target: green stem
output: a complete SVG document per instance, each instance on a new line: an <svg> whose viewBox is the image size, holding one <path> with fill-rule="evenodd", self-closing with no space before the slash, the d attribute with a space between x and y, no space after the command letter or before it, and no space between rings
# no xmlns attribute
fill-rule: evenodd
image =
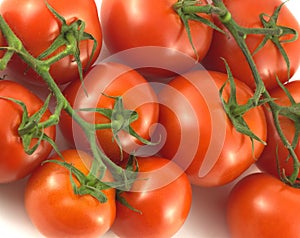
<svg viewBox="0 0 300 238"><path fill-rule="evenodd" d="M51 65L56 62L67 56L68 56L73 53L76 49L77 45L76 39L73 37L71 33L68 33L66 36L68 40L69 43L64 50L53 56L43 61L46 63L44 64Z"/></svg>
<svg viewBox="0 0 300 238"><path fill-rule="evenodd" d="M241 35L255 34L268 35L281 35L283 31L282 29L278 28L253 28L239 27L240 29Z"/></svg>
<svg viewBox="0 0 300 238"><path fill-rule="evenodd" d="M105 124L95 124L95 130L110 129L112 129L112 127L111 123L107 123Z"/></svg>
<svg viewBox="0 0 300 238"><path fill-rule="evenodd" d="M229 31L242 51L244 55L245 56L251 70L256 84L256 88L255 92L254 97L256 100L256 104L257 104L259 100L262 93L266 92L266 89L257 69L257 68L251 53L247 45L243 34L241 34L241 30L242 28L236 23L232 17L228 18L220 17L220 19L223 24ZM228 11L226 7L222 1L218 0L213 0L213 1L215 5L216 6L225 10L225 8L228 13ZM226 16L229 14L225 14Z"/></svg>
<svg viewBox="0 0 300 238"><path fill-rule="evenodd" d="M179 1L175 4L174 5L174 9L184 8L184 12L188 14L192 14L196 12L199 13L212 14L216 14L220 16L222 16L226 14L226 10L225 12L224 9L210 5L190 5L188 2L189 2L188 0L186 1ZM187 3L189 4L183 4L187 2ZM193 1L189 1L192 3Z"/></svg>
<svg viewBox="0 0 300 238"><path fill-rule="evenodd" d="M208 14L215 14L219 16L222 20L226 22L226 20L231 18L231 15L229 11L221 6L221 7L217 5L214 6L209 4L207 5L190 5L195 1L191 0L189 5L189 0L178 1L175 5L174 3L174 10L178 9L183 8L185 14L203 13ZM237 25L236 24L236 28L239 33L240 31L241 36L245 37L248 34L253 34L272 35L281 35L283 30L279 28L251 28L241 27Z"/></svg>
<svg viewBox="0 0 300 238"><path fill-rule="evenodd" d="M6 39L10 49L7 51L9 52L8 56L1 60L2 65L5 68L12 55L12 52L17 53L21 59L27 63L34 71L42 77L55 97L57 102L54 114L46 121L41 123L39 126L43 128L47 126L56 124L58 122L61 111L64 110L72 117L74 121L80 125L86 135L91 147L92 152L95 157L96 161L92 166L90 176L97 174L103 175L107 165L111 170L111 171L114 176L123 177L124 175L123 169L114 163L98 148L95 135L95 125L87 122L78 115L67 100L49 72L50 66L53 63L71 53L71 48L74 48L75 41L71 39L70 35L68 39L74 46L66 47L66 51L59 53L58 55L44 61L34 58L24 47L19 39L10 28L1 15L0 17L0 27ZM108 128L108 125L104 124L102 128ZM96 128L101 128L102 126L96 124Z"/></svg>
<svg viewBox="0 0 300 238"><path fill-rule="evenodd" d="M61 112L65 107L65 102L63 101L57 101L57 102L54 113L46 120L38 124L39 128L45 128L56 125L58 124Z"/></svg>
<svg viewBox="0 0 300 238"><path fill-rule="evenodd" d="M291 185L295 184L296 181L299 173L300 165L298 158L295 152L293 147L287 139L284 134L280 125L279 117L280 113L280 106L279 106L273 102L271 102L268 104L273 106L272 107L273 109L271 110L274 121L274 124L279 135L283 143L288 150L291 157L293 161L293 173L288 177L288 181Z"/></svg>
<svg viewBox="0 0 300 238"><path fill-rule="evenodd" d="M299 160L295 152L293 147L284 134L280 125L277 112L279 106L275 103L274 103L261 78L251 53L246 43L245 39L244 34L241 34L245 28L240 27L234 20L228 10L224 4L222 0L213 0L214 5L219 8L224 10L222 16L219 16L219 18L223 24L229 31L242 51L249 65L253 75L256 85L256 89L253 97L255 100L256 105L262 96L266 99L268 99L268 103L273 114L273 118L275 126L280 137L284 145L287 149L294 162L294 169L293 173L289 176L289 180L292 186L295 183L299 173L299 169L300 165ZM247 29L246 33L250 31ZM225 15L224 12L228 12Z"/></svg>

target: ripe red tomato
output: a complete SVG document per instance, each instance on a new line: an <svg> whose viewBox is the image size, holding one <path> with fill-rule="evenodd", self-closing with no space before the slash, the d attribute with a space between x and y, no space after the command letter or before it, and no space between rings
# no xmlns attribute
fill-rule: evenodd
<svg viewBox="0 0 300 238"><path fill-rule="evenodd" d="M222 73L210 71L193 71L173 79L159 94L160 111L159 116L159 123L165 128L165 133L162 132L164 139L162 139L163 145L160 151L161 155L178 163L186 172L193 184L204 186L215 186L224 184L233 180L243 173L259 156L264 148L264 144L254 140L254 149L252 152L252 144L249 137L238 132L234 127L232 123L226 115L219 96L219 90L227 79L227 75ZM242 116L251 130L262 140L266 140L266 123L264 113L261 107L251 109ZM245 84L236 79L236 96L239 104L245 104L253 94L252 90ZM228 100L230 93L229 84L227 84L223 93L224 100Z"/></svg>
<svg viewBox="0 0 300 238"><path fill-rule="evenodd" d="M21 106L16 103L4 98L0 98L0 109L2 113L0 113L1 128L0 133L1 140L0 145L0 183L5 183L18 180L26 176L45 159L46 159L52 150L52 146L46 141L42 141L35 152L30 155L25 152L21 138L18 132L18 129L22 121L23 110ZM43 105L43 101L26 88L19 84L8 80L0 80L0 97L4 97L11 98L22 101L25 104L28 111L28 115L31 116L39 110ZM56 128L53 126L44 129L44 133L49 136L53 140L55 140L56 134ZM41 121L48 119L51 114L48 109L43 116ZM32 139L31 143L31 147L37 143L38 139Z"/></svg>
<svg viewBox="0 0 300 238"><path fill-rule="evenodd" d="M3 0L0 5L0 13L4 18L14 32L21 40L24 46L34 57L38 56L48 48L60 33L61 23L48 9L44 1L28 0ZM95 53L92 59L92 63L96 60L100 52L102 45L102 32L96 5L93 0L78 0L72 1L48 0L48 2L59 14L65 18L68 25L80 19L85 22L85 32L94 36L98 43ZM50 73L58 84L63 84L78 78L78 68L77 64L74 60L74 56L67 56L55 63L51 66ZM16 56L10 62L8 66L12 71L24 76L26 81L40 83L44 81L23 62L20 58ZM93 40L84 40L79 45L81 61L84 69L87 64L91 55L93 44ZM62 51L63 47L60 47L55 53Z"/></svg>
<svg viewBox="0 0 300 238"><path fill-rule="evenodd" d="M142 72L155 77L168 76L184 72L194 67L197 57L189 41L187 33L179 16L174 10L172 6L178 1L174 0L164 0L144 1L128 0L124 1L114 0L103 0L101 7L101 22L103 30L104 41L109 51L114 54L119 52L123 53L116 54L127 63L129 62L132 68L150 68L150 71L143 70ZM197 52L199 61L204 57L208 50L212 37L213 32L211 27L195 21L190 21L189 24L194 45ZM204 14L200 15L208 20L212 20L211 16ZM205 0L198 4L206 4L206 0Z"/></svg>
<svg viewBox="0 0 300 238"><path fill-rule="evenodd" d="M278 173L277 162L278 161L280 168L280 172L284 169L287 176L291 175L293 171L293 162L292 158L289 158L289 154L287 148L283 144L275 127L273 119L272 114L268 106L266 106L265 111L266 118L267 122L267 144L264 150L256 164L262 170L276 176L283 175ZM293 122L289 119L283 116L279 116L279 120L284 134L290 143L292 143L295 132L295 126ZM281 88L276 88L270 92L272 98L274 98L276 103L282 106L290 106L291 103L288 97L285 93ZM296 103L300 103L300 81L292 81L292 82L285 84L286 89L290 92ZM299 140L295 148L295 152L298 157L300 156L300 143ZM300 179L300 174L298 176Z"/></svg>
<svg viewBox="0 0 300 238"><path fill-rule="evenodd" d="M223 60L219 59L222 57L226 59L232 71L233 75L250 86L253 90L255 86L254 80L251 71L245 58L235 41L228 31L226 35L222 34L218 32L214 32L214 36L208 53L203 61L203 64L207 69L226 72ZM261 28L263 26L259 18L259 14L264 13L271 16L276 8L283 2L280 0L266 0L263 4L258 0L223 0L224 3L230 12L234 20L243 27L252 27ZM288 80L287 66L282 55L273 43L270 40L264 47L253 56L260 75L267 88L270 89L278 86L276 79L277 75L282 83ZM290 61L290 76L293 75L299 66L300 60L297 53L300 51L300 39L297 40L291 43L283 43L282 45L288 56ZM298 22L286 6L283 6L280 12L278 19L277 24L281 26L286 26L294 29L300 32L300 27ZM263 39L263 35L255 35L251 34L246 37L246 42L251 52L254 52ZM215 19L214 23L224 30L225 27L216 19ZM288 36L281 37L280 40L291 39L292 35L286 35ZM269 20L266 16L265 20Z"/></svg>
<svg viewBox="0 0 300 238"><path fill-rule="evenodd" d="M139 166L139 174L130 191L125 191L121 193L121 197L125 199L133 208L140 212L134 211L117 201L117 213L115 221L111 229L117 235L124 238L137 237L151 238L170 237L178 231L184 223L190 211L192 196L191 186L185 173L173 162L163 158L157 157L136 158Z"/></svg>
<svg viewBox="0 0 300 238"><path fill-rule="evenodd" d="M102 63L93 67L86 76L84 80L84 86L79 79L73 82L67 86L63 93L72 106L84 120L93 124L107 123L111 123L110 119L98 113L87 111L79 111L79 109L90 108L102 108L113 109L115 104L115 100L107 96L121 96L125 109L137 111L138 119L131 123L132 128L142 137L146 139L150 138L151 127L154 126L158 119L158 107L156 95L150 84L138 73L134 70L124 65L116 63ZM81 128L66 112L62 112L60 126L63 134L68 141L73 145L84 150L89 149L89 145ZM113 139L113 134L111 129L97 130L96 135L100 146L110 159L116 162L120 161L120 150L115 139ZM124 154L124 158L130 153L137 150L141 146L141 142L123 130L118 133Z"/></svg>
<svg viewBox="0 0 300 238"><path fill-rule="evenodd" d="M298 218L300 210L299 200L300 194L300 190L289 186L283 183L279 180L267 174L261 173L255 173L243 178L232 190L228 199L227 218L230 234L232 238L238 238L243 237L247 238L260 237L270 237L274 238L291 237L298 237L300 224Z"/></svg>
<svg viewBox="0 0 300 238"><path fill-rule="evenodd" d="M70 180L70 171L66 168L53 162L49 162L37 168L30 177L26 186L25 195L25 207L30 219L40 232L47 237L91 237L99 237L109 230L115 218L116 211L115 200L115 189L111 188L102 191L108 199L105 203L101 203L95 198L90 195L76 195L73 190ZM71 150L65 150L62 154L66 162L71 164L86 175L93 159L87 154L81 151ZM113 181L108 170L103 181ZM60 156L54 156L49 159L60 160ZM77 186L79 185L78 181L73 174L73 178Z"/></svg>

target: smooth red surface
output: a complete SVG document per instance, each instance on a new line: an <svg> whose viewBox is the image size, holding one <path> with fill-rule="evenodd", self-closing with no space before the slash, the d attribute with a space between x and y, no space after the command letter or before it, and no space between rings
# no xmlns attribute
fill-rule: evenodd
<svg viewBox="0 0 300 238"><path fill-rule="evenodd" d="M275 127L274 120L271 113L270 108L266 105L265 111L267 122L267 144L264 150L256 164L260 169L273 175L278 177L282 175L284 170L285 175L289 176L293 173L294 165L293 159L289 155L289 153L286 147L283 143ZM279 116L279 120L280 126L285 136L291 145L295 135L295 123L291 120L283 116ZM276 103L281 106L290 106L291 103L288 97L282 89L278 88L271 91L271 97L274 98ZM300 81L293 81L285 85L286 89L288 90L295 101L295 103L300 103ZM296 156L300 156L300 146L298 141L294 149ZM279 163L280 173L278 173L277 161ZM297 176L300 177L300 174Z"/></svg>
<svg viewBox="0 0 300 238"><path fill-rule="evenodd" d="M43 235L47 237L72 237L76 238L80 237L85 238L85 237L92 238L99 237L107 232L110 228L115 218L116 213L115 198L115 189L107 189L102 191L108 199L106 203L101 203L96 199L90 195L79 196L75 194L72 188L70 180L70 171L62 166L51 162L49 162L38 168L30 177L25 189L25 207L29 217L32 222ZM65 150L62 154L66 162L71 164L86 175L92 159L89 155L81 151L71 150ZM109 171L102 181L113 181ZM51 159L61 160L60 156L53 156ZM79 185L78 180L73 176L77 186Z"/></svg>
<svg viewBox="0 0 300 238"><path fill-rule="evenodd" d="M52 146L46 141L42 141L37 149L33 154L29 155L24 151L22 140L18 133L18 129L22 120L23 111L20 105L17 104L4 98L0 98L0 119L1 123L0 136L0 183L5 183L15 181L23 178L29 174L45 159L46 159L52 150ZM31 116L39 110L43 105L43 101L30 91L18 83L7 80L0 80L0 97L7 97L22 101L26 106L29 116ZM44 129L44 133L54 140L56 136L56 127L52 126ZM40 121L44 121L51 115L49 110L47 110ZM31 147L37 143L38 139L34 138L31 143Z"/></svg>
<svg viewBox="0 0 300 238"><path fill-rule="evenodd" d="M145 67L148 66L152 69L146 73L158 79L162 77L171 76L177 73L185 72L196 65L196 59L201 60L207 53L212 37L213 30L206 25L195 21L190 21L189 24L193 41L197 54L194 52L183 24L178 14L174 11L173 6L177 1L173 0L155 0L149 1L129 0L125 1L113 0L103 0L101 7L101 20L105 45L112 54L126 50L125 54L122 54L122 59L131 64ZM130 49L138 48L144 53L140 55L135 54L131 55ZM212 21L212 17L202 13L201 16ZM148 45L158 47L154 50L147 50ZM206 4L205 0L198 4ZM168 69L168 73L160 69ZM162 49L157 52L158 48Z"/></svg>
<svg viewBox="0 0 300 238"><path fill-rule="evenodd" d="M227 221L230 233L230 237L234 238L273 237L271 238L292 237L297 237L299 234L299 228L298 215L300 211L299 201L300 191L299 189L293 188L283 183L278 179L268 174L260 173L247 176L243 179L234 187L229 196L227 210Z"/></svg>
<svg viewBox="0 0 300 238"><path fill-rule="evenodd" d="M30 0L3 0L0 5L0 13L14 32L20 39L25 47L34 57L38 56L48 48L59 34L61 26L61 22L49 11L44 1ZM102 31L98 16L97 7L93 0L71 0L73 1L48 0L48 2L60 15L64 17L68 25L79 19L85 21L85 32L92 34L98 43L95 54L91 62L93 63L97 58L102 47ZM73 56L68 56L55 63L51 66L50 72L55 81L59 84L63 84L69 82L78 78L78 68ZM43 80L18 57L13 57L8 66L13 71L18 73L20 77L27 81L42 84ZM93 41L89 40L84 40L79 45L81 62L84 68L87 64L91 55L93 45ZM64 48L60 48L54 53L57 53Z"/></svg>
<svg viewBox="0 0 300 238"><path fill-rule="evenodd" d="M117 201L117 212L116 219L112 227L112 231L119 237L127 238L136 237L153 238L172 237L183 225L189 213L191 205L192 193L191 186L185 173L174 163L166 159L158 157L147 157L143 158L138 158L139 170L142 174L137 176L137 181L133 184L133 188L128 192L121 193L121 196L132 206L142 213L134 212ZM170 182L163 186L153 190L151 183L158 183L159 179L163 183L169 176L175 174L177 177Z"/></svg>
<svg viewBox="0 0 300 238"><path fill-rule="evenodd" d="M78 111L78 109L91 108L104 108L113 109L115 100L106 96L121 96L125 109L130 110L135 110L138 114L138 119L131 124L133 129L142 137L146 139L150 139L152 127L158 121L158 111L159 111L156 94L150 84L146 81L144 77L134 70L122 64L108 62L99 64L92 68L84 79L84 84L79 80L75 81L67 86L63 93L72 106L83 119L93 124L110 123L110 119L104 116L99 113L91 112ZM61 115L60 127L65 138L76 148L89 149L89 145L85 136L81 128L67 113L63 112ZM99 144L108 157L115 162L120 162L121 158L120 150L116 142L113 138L112 129L103 129L95 131ZM124 154L124 159L129 154L139 149L143 144L123 130L118 133Z"/></svg>
<svg viewBox="0 0 300 238"><path fill-rule="evenodd" d="M162 156L174 160L185 170L193 184L203 186L219 186L231 182L244 172L250 165L254 163L261 153L264 147L262 143L254 140L254 150L252 150L252 144L249 137L238 132L234 127L232 123L226 115L219 97L218 91L227 80L227 75L222 73L210 71L194 71L175 78L169 83L166 88L162 90L159 96L160 103L164 105L160 109L160 118L159 122L163 125L166 131L166 140L160 152ZM263 140L266 140L266 124L263 107L256 107L245 113L243 117L246 122L253 133ZM235 79L237 101L241 105L246 103L253 94L252 90L245 84ZM204 160L213 160L212 166L200 177L201 168L204 164ZM211 156L205 157L209 147L213 143L215 143L213 150L220 152ZM223 98L227 101L230 94L229 84L227 84L223 93ZM220 121L218 127L212 123L213 115L218 117ZM206 95L214 94L216 96L210 98Z"/></svg>
<svg viewBox="0 0 300 238"><path fill-rule="evenodd" d="M221 25L219 21L215 18L215 23L228 33L224 34L214 32L213 40L209 51L202 64L208 69L226 72L224 63L221 57L227 61L234 76L247 84L253 89L256 87L254 81L251 71L245 58L242 52L233 38L225 27ZM271 89L278 86L276 79L276 75L281 82L287 82L288 78L287 66L280 52L270 40L262 49L253 56L255 62L258 69L259 73L267 88ZM223 0L224 3L230 12L234 20L242 27L262 27L258 14L264 13L271 16L276 8L283 2L280 0L267 0L263 2L256 0ZM300 61L298 54L300 50L300 41L299 37L296 41L291 43L283 43L282 45L288 56L290 61L290 76L292 76L299 67ZM277 24L281 26L286 26L294 29L299 32L300 28L299 24L297 20L286 6L283 6L279 15ZM263 39L263 35L253 35L249 34L245 40L251 53L256 49ZM282 40L291 39L291 34L280 38ZM265 17L266 21L269 18Z"/></svg>

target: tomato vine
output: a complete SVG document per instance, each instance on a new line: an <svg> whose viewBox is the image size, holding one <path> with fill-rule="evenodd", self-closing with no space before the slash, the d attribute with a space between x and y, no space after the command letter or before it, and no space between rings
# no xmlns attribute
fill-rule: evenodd
<svg viewBox="0 0 300 238"><path fill-rule="evenodd" d="M48 4L46 3L47 6L52 13L62 21L63 26L60 34L51 46L37 58L33 57L25 48L20 40L11 29L2 16L0 16L0 26L2 33L6 39L8 46L4 46L0 47L5 53L0 62L0 69L3 70L6 68L9 61L14 54L18 54L22 59L44 79L56 101L55 111L46 121L42 122L34 121L38 130L37 134L41 134L40 129L58 124L61 112L64 110L82 127L88 139L94 158L90 172L86 179L81 178L84 176L78 176L78 171L72 166L65 163L59 163L68 169L77 176L82 183L75 191L76 194L79 191L87 191L101 202L103 198L92 190L86 190L85 181L93 181L97 184L96 180L101 180L105 174L107 167L117 181L109 186L121 188L126 191L133 182L131 172L120 167L110 160L101 150L98 146L94 135L96 130L105 129L109 125L103 124L95 125L85 121L78 114L72 107L64 96L59 87L49 72L50 66L62 58L72 54L78 62L78 45L80 41L88 38L93 40L95 39L84 32L84 23L80 20L75 21L74 26L67 25L63 18ZM149 142L140 137L135 132L129 125L136 119L115 116L126 112L125 108L121 109L122 105L120 98L115 98L117 109L111 110L108 116L116 117L108 127L115 129L114 125L129 126L129 133L145 143ZM65 46L65 50L61 51L57 54L49 58L43 59L60 46ZM18 128L25 138L30 133L25 131L21 128ZM81 77L83 68L79 62L78 67ZM17 103L22 105L21 101ZM60 151L56 150L60 155ZM52 143L55 149L55 144ZM119 130L123 128L116 128ZM35 145L33 149L37 147ZM27 152L33 152L31 150Z"/></svg>
<svg viewBox="0 0 300 238"><path fill-rule="evenodd" d="M76 173L82 182L82 189L74 188L77 193L95 192L85 184L98 179L101 180L104 175L107 168L111 171L117 183L110 185L127 190L132 182L132 176L131 172L118 166L109 159L100 149L97 145L95 135L95 130L110 128L114 131L115 138L118 141L116 134L120 130L125 126L129 128L130 133L142 142L147 144L148 142L135 133L129 125L136 119L136 115L130 111L126 111L122 106L121 98L115 98L115 110L110 111L104 110L98 110L97 113L103 113L112 119L111 125L104 124L92 125L81 118L68 102L55 82L49 72L50 66L62 58L73 54L78 65L79 74L82 79L82 67L79 58L78 44L81 40L88 39L94 40L95 43L94 48L97 43L92 36L84 32L84 21L78 20L71 25L67 25L63 18L50 6L46 3L50 11L61 21L62 25L61 33L52 46L39 56L35 58L25 49L21 41L13 32L2 16L0 16L0 26L2 33L6 39L8 46L0 47L5 53L0 62L0 69L4 70L13 55L17 54L44 79L56 100L56 104L55 111L49 119L43 122L38 122L39 129L58 124L61 111L64 110L82 127L88 139L93 154L95 158L88 178L84 179L82 175L68 165L60 163L70 169L71 173ZM179 0L173 6L175 11L179 14L186 29L189 34L189 21L199 21L210 26L216 30L223 32L212 23L196 15L199 13L216 14L222 23L229 31L235 39L245 56L251 68L256 84L256 89L253 98L250 99L246 105L238 105L234 100L234 94L229 100L236 105L233 107L223 100L224 107L228 115L232 113L231 119L239 131L248 135L253 139L260 140L249 129L242 119L243 113L256 106L267 103L271 108L277 130L285 146L288 150L294 162L294 172L290 175L284 175L283 180L287 183L293 186L297 186L297 178L300 167L300 163L294 151L295 143L298 139L298 133L295 134L295 138L292 144L285 137L280 126L278 116L282 115L289 118L295 122L296 131L300 131L299 114L294 112L298 105L294 103L291 107L284 107L277 105L275 101L271 97L259 75L257 68L253 59L253 55L249 50L245 41L248 34L263 34L265 37L255 52L261 49L268 40L271 40L277 47L283 56L289 69L289 60L282 46L280 39L283 35L291 34L293 37L285 42L295 41L299 34L293 29L283 26L277 26L276 21L283 5L281 5L277 8L272 16L267 20L265 14L259 15L264 27L262 28L247 28L239 26L232 17L222 0L213 0L211 4L200 6L198 1L192 0ZM57 54L47 59L43 59L53 53L59 46L65 46L65 49ZM95 197L98 197L99 201L104 201L100 195L96 193ZM234 85L230 80L232 92L234 93ZM191 44L193 48L191 36L189 35ZM20 133L26 134L23 129ZM84 110L94 110L92 109L81 109ZM38 134L42 139L42 134Z"/></svg>
<svg viewBox="0 0 300 238"><path fill-rule="evenodd" d="M286 43L295 41L298 37L298 32L291 28L277 25L277 20L284 2L276 8L272 16L269 16L263 13L259 17L263 26L262 28L246 28L239 25L232 17L222 0L212 0L213 5L205 6L200 6L198 1L190 0L178 0L178 2L173 5L175 10L180 16L188 34L189 34L189 26L187 22L190 20L199 20L192 16L198 13L216 14L221 22L228 30L242 51L251 69L256 85L254 96L250 99L247 104L243 105L244 111L250 110L253 106L258 106L265 103L269 105L272 112L275 126L284 145L287 149L294 163L294 172L290 175L285 175L284 170L283 173L282 180L292 186L297 187L299 186L297 179L300 169L300 162L294 150L297 143L299 134L295 132L293 143L289 142L284 134L279 122L279 115L282 115L294 121L296 132L299 131L300 126L299 121L299 116L294 114L295 108L300 106L294 103L292 107L283 107L278 105L270 95L261 78L256 65L252 56L256 53L265 45L267 41L271 41L278 49L285 61L288 69L288 78L290 75L290 64L289 59L281 43ZM224 108L230 118L238 131L247 135L252 139L260 140L248 130L248 126L243 123L240 123L241 117L237 117L231 114L232 105L228 106L229 102L223 101ZM256 34L265 35L263 40L253 53L251 53L247 45L246 40L248 34ZM290 39L282 41L279 39L286 35L293 35ZM231 79L231 89L234 89L233 82ZM278 80L278 84L282 87L284 86ZM229 66L227 65L227 72L229 72ZM231 99L235 97L232 94ZM229 78L232 77L229 73ZM236 109L237 105L234 106Z"/></svg>

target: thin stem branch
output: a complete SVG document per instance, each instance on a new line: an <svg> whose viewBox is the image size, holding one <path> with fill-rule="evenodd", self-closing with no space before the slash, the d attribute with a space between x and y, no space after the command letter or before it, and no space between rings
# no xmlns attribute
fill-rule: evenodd
<svg viewBox="0 0 300 238"><path fill-rule="evenodd" d="M54 80L49 72L50 65L60 59L72 53L71 48L75 49L75 46L67 46L65 51L52 58L45 60L36 59L26 50L19 39L9 27L2 16L0 16L0 27L5 37L10 48L8 56L1 60L1 63L5 66L11 57L13 52L19 55L28 65L30 67L43 78L56 99L57 104L54 113L47 121L43 122L39 125L42 129L46 126L57 124L61 111L64 110L72 117L74 121L80 125L88 139L93 154L96 160L95 164L92 165L92 169L89 175L100 174L100 178L108 166L114 176L123 177L124 175L123 169L114 163L98 148L95 133L95 129L102 128L101 125L95 125L88 122L81 118L77 112L72 107ZM109 126L105 124L103 128L108 128ZM69 35L69 40L74 44L75 42L71 40Z"/></svg>
<svg viewBox="0 0 300 238"><path fill-rule="evenodd" d="M279 107L272 99L268 91L267 91L258 71L258 70L251 53L246 43L245 38L241 31L245 30L245 34L251 32L246 28L242 28L236 23L232 17L224 19L221 15L220 19L223 24L229 31L232 35L236 41L236 42L242 51L249 65L253 75L256 85L256 89L253 98L257 99L256 100L256 104L260 99L262 95L266 99L268 99L268 103L272 112L273 116L274 123L278 133L284 145L287 149L294 162L294 169L293 174L289 176L289 180L292 185L295 183L299 173L300 162L295 152L293 147L284 134L280 125L278 118L278 113ZM214 5L229 12L224 4L222 0L213 0ZM257 33L260 34L260 32Z"/></svg>

